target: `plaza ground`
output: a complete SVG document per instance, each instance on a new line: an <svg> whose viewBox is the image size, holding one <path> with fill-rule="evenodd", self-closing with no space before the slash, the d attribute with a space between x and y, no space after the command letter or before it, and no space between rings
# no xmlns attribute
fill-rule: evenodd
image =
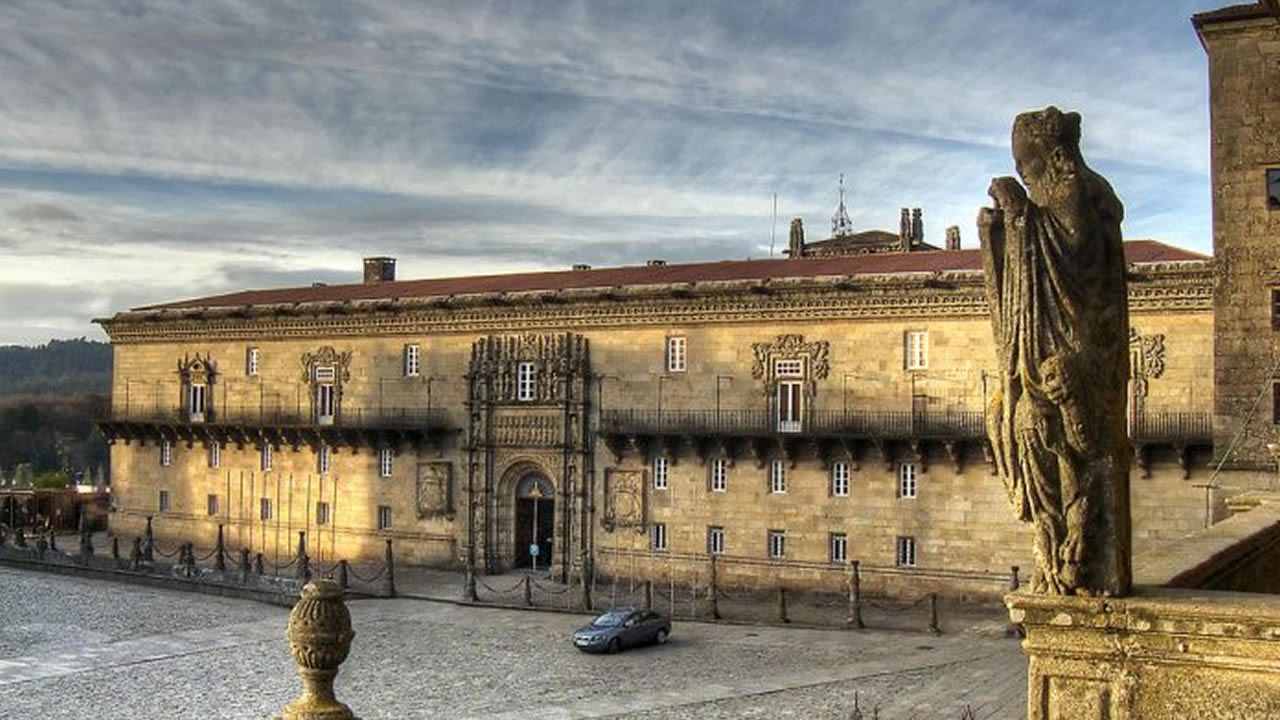
<svg viewBox="0 0 1280 720"><path fill-rule="evenodd" d="M555 718L702 718L799 718L848 720L856 699L864 710L880 705L883 720L958 718L967 704L979 719L1024 717L1026 661L1017 643L1003 636L997 623L983 622L936 637L922 632L814 630L679 622L667 647L639 649L614 656L580 654L567 643L570 631L586 619L579 615L471 607L403 599L351 601L356 640L338 681L338 695L363 718L416 718L544 720ZM279 711L299 690L297 676L284 639L287 609L249 602L0 568L0 718L266 718Z"/></svg>

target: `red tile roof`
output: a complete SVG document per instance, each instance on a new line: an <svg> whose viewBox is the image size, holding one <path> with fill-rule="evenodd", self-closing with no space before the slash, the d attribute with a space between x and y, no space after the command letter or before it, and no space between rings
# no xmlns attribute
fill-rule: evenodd
<svg viewBox="0 0 1280 720"><path fill-rule="evenodd" d="M436 297L467 294L581 289L711 282L962 271L981 271L981 260L977 249L953 251L925 251L814 258L744 260L539 272L398 281L373 284L353 284L246 291L144 307L137 310L230 307L334 301ZM1126 259L1131 263L1200 262L1208 260L1206 256L1150 240L1138 240L1125 243Z"/></svg>

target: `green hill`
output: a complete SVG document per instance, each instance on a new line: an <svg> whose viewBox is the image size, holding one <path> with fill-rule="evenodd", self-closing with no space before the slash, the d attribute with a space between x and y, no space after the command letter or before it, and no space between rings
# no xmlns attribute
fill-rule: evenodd
<svg viewBox="0 0 1280 720"><path fill-rule="evenodd" d="M61 395L85 393L105 396L109 394L111 373L112 352L110 344L82 339L54 340L44 345L34 347L16 346L0 346L0 398L17 395L33 395L50 394Z"/></svg>

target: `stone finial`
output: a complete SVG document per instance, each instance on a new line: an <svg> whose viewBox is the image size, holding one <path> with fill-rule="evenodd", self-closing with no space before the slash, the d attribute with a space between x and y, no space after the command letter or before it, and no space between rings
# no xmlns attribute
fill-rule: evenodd
<svg viewBox="0 0 1280 720"><path fill-rule="evenodd" d="M951 226L946 229L945 249L950 251L959 250L961 246L961 232L959 226Z"/></svg>
<svg viewBox="0 0 1280 720"><path fill-rule="evenodd" d="M913 208L911 216L911 227L910 234L912 246L920 245L923 241L924 235L924 227L921 208Z"/></svg>
<svg viewBox="0 0 1280 720"><path fill-rule="evenodd" d="M996 354L1003 366L987 409L987 426L997 473L1003 480L1018 518L1033 525L1037 566L1030 585L1035 593L1060 595L1123 596L1131 585L1131 537L1129 495L1130 447L1126 430L1127 389L1129 378L1129 327L1125 263L1121 231L1124 208L1106 180L1087 166L1080 151L1081 116L1051 108L1019 115L1013 124L1012 151L1023 183L1012 177L995 178L988 189L994 206L980 210L978 224Z"/></svg>
<svg viewBox="0 0 1280 720"><path fill-rule="evenodd" d="M344 591L331 579L317 579L307 584L289 616L287 634L292 655L298 667L303 686L302 694L287 706L277 720L354 720L355 716L349 708L334 697L334 681L340 666L347 657L355 634L352 628L350 614L344 602Z"/></svg>
<svg viewBox="0 0 1280 720"><path fill-rule="evenodd" d="M789 247L788 253L790 258L798 258L804 255L805 234L802 219L798 217L791 220L790 226Z"/></svg>
<svg viewBox="0 0 1280 720"><path fill-rule="evenodd" d="M903 250L909 249L912 236L912 221L911 210L908 208L901 208L899 236Z"/></svg>

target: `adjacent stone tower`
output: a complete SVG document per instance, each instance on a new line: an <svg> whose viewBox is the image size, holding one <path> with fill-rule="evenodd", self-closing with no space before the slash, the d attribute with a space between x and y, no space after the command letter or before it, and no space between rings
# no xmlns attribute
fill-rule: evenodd
<svg viewBox="0 0 1280 720"><path fill-rule="evenodd" d="M1219 459L1226 455L1226 468L1275 472L1277 460L1266 446L1280 441L1280 311L1280 202L1272 194L1280 195L1280 4L1266 0L1252 5L1239 5L1197 15L1192 19L1209 59L1213 209L1213 237L1216 279L1215 300L1215 395L1214 446Z"/></svg>

